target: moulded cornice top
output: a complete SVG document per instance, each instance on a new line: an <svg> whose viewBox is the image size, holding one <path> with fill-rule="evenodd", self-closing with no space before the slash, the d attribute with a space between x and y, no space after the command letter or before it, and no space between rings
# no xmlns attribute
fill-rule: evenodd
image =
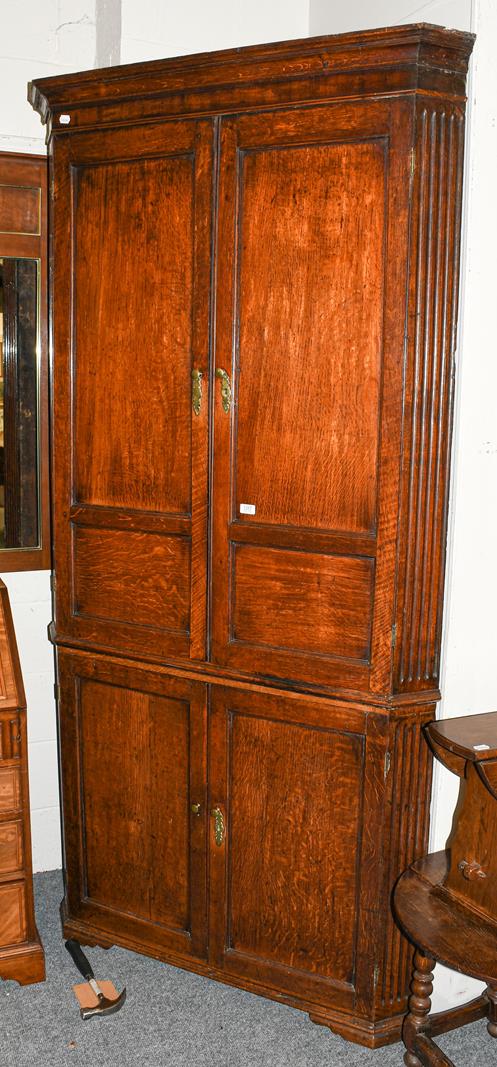
<svg viewBox="0 0 497 1067"><path fill-rule="evenodd" d="M320 78L386 69L423 68L449 75L465 75L475 38L473 34L426 23L420 23L350 33L265 44L136 63L35 80L28 85L28 99L45 123L50 113L65 109L122 103L127 100L184 93L217 91L229 87L243 88L254 84Z"/></svg>

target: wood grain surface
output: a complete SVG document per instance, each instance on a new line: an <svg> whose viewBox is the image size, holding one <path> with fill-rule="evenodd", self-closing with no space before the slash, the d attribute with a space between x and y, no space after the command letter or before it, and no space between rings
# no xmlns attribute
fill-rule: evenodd
<svg viewBox="0 0 497 1067"><path fill-rule="evenodd" d="M236 480L237 514L240 502L254 502L258 522L354 532L374 531L376 523L377 462L382 339L385 232L385 145L380 141L309 146L293 144L243 151L238 170L238 283L235 298L239 323L236 446L233 475ZM293 140L306 135L303 121L294 121Z"/></svg>
<svg viewBox="0 0 497 1067"><path fill-rule="evenodd" d="M23 846L22 823L18 820L7 823L0 822L0 876L21 870L23 866Z"/></svg>
<svg viewBox="0 0 497 1067"><path fill-rule="evenodd" d="M233 602L231 610L232 628L231 641L282 649L368 661L370 648L372 591L374 574L373 561L362 558L330 556L239 544L233 556L231 583Z"/></svg>
<svg viewBox="0 0 497 1067"><path fill-rule="evenodd" d="M53 180L55 622L51 632L58 649L67 887L63 909L65 933L108 946L115 942L303 1008L316 1020L369 1047L397 1039L407 1001L408 945L394 927L389 898L400 870L427 849L431 757L420 727L435 716L449 475L465 81L473 37L421 24L142 64L37 81L29 93L47 123ZM112 885L106 885L101 852L111 854Z"/></svg>
<svg viewBox="0 0 497 1067"><path fill-rule="evenodd" d="M163 948L201 955L205 954L206 813L205 808L205 696L201 686L151 677L145 669L129 666L117 671L111 659L98 664L89 660L75 662L70 655L59 655L63 746L62 773L65 802L65 832L71 854L71 894L82 917L90 915L116 936L121 925ZM190 804L201 803L201 816L194 816ZM76 764L72 746L78 747Z"/></svg>
<svg viewBox="0 0 497 1067"><path fill-rule="evenodd" d="M24 984L45 980L44 955L36 926L33 897L26 711L25 697L8 594L5 584L0 581L0 675L3 690L0 699L0 979L9 979Z"/></svg>

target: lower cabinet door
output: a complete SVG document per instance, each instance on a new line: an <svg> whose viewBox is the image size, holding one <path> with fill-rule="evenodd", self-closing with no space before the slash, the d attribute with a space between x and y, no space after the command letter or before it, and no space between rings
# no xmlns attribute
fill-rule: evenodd
<svg viewBox="0 0 497 1067"><path fill-rule="evenodd" d="M302 697L294 698L213 687L210 744L210 964L245 979L306 1001L351 1010L355 1004L358 972L357 943L367 950L368 930L360 931L364 876L370 896L373 841L369 832L362 834L365 817L373 828L377 820L378 788L367 773L368 743L365 713ZM360 868L365 861L368 877Z"/></svg>
<svg viewBox="0 0 497 1067"><path fill-rule="evenodd" d="M168 677L156 671L86 654L72 654L59 649L60 725L67 886L65 907L68 923L81 921L112 939L159 955L166 952L206 956L206 706L204 685Z"/></svg>

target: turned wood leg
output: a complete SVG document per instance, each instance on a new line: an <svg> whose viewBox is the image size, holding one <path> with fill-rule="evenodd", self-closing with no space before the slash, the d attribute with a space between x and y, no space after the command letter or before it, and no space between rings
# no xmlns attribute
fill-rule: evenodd
<svg viewBox="0 0 497 1067"><path fill-rule="evenodd" d="M497 1037L497 985L493 986L489 985L486 990L489 1001L489 1007L487 1029L489 1034L493 1037Z"/></svg>
<svg viewBox="0 0 497 1067"><path fill-rule="evenodd" d="M433 969L436 961L431 957L424 956L417 948L414 955L413 975L410 989L411 993L408 1004L408 1014L404 1021L402 1035L406 1050L404 1061L406 1067L422 1067L421 1061L415 1053L415 1039L418 1032L426 1026L426 1022L431 1008L431 995L433 991Z"/></svg>

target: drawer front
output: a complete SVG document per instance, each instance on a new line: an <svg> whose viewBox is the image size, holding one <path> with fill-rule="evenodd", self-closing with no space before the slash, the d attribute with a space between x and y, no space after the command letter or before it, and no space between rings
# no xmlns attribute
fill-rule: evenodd
<svg viewBox="0 0 497 1067"><path fill-rule="evenodd" d="M4 947L25 941L27 937L25 883L14 883L0 887L0 945Z"/></svg>
<svg viewBox="0 0 497 1067"><path fill-rule="evenodd" d="M23 865L23 845L22 824L19 820L15 822L0 823L0 876L14 872L22 869Z"/></svg>
<svg viewBox="0 0 497 1067"><path fill-rule="evenodd" d="M0 813L18 811L21 806L21 792L20 769L15 766L0 767Z"/></svg>

